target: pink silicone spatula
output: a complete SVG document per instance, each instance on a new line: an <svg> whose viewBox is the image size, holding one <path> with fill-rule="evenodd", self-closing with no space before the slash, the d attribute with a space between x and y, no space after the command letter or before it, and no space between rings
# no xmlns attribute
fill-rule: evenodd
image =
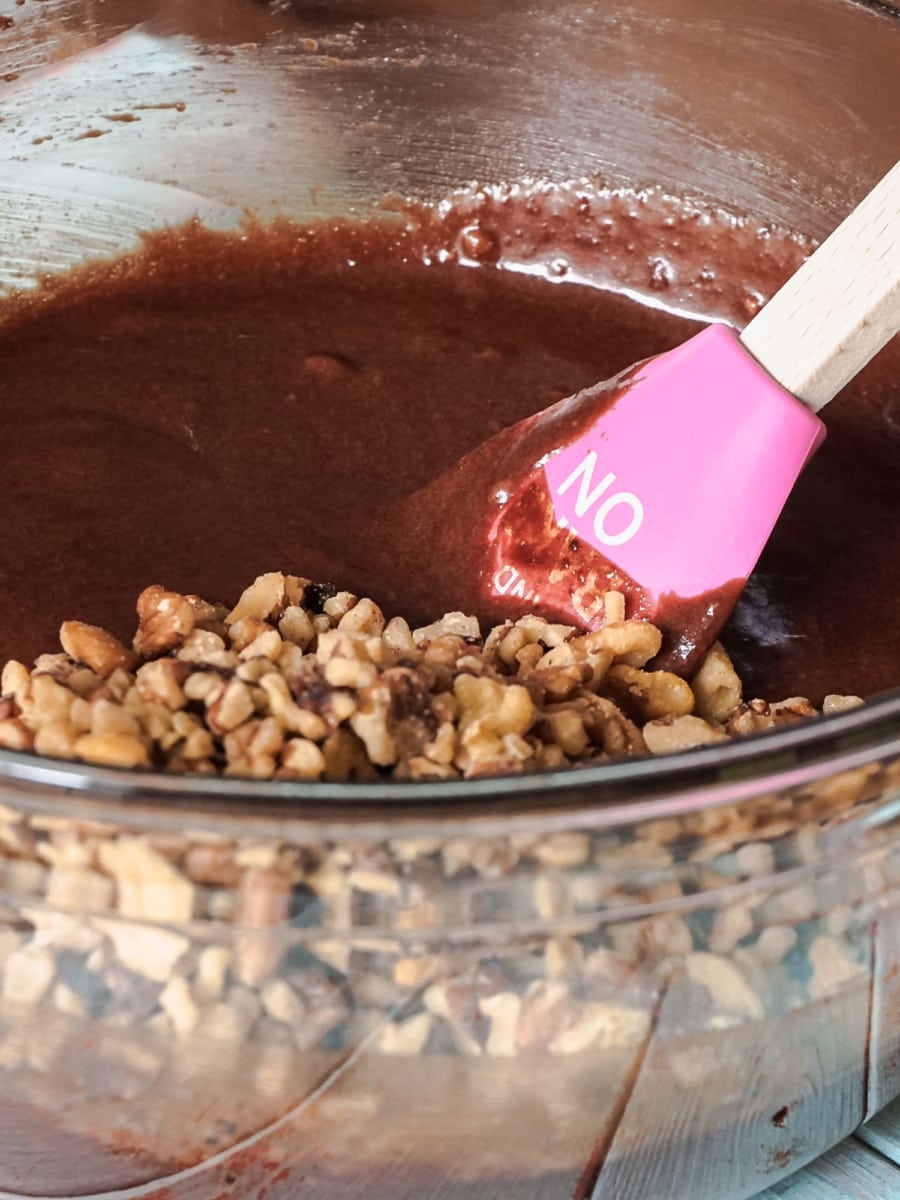
<svg viewBox="0 0 900 1200"><path fill-rule="evenodd" d="M688 673L723 626L762 550L800 472L824 437L825 427L816 415L900 328L900 166L899 162L739 334L714 324L675 349L638 365L611 382L589 389L495 436L424 492L421 512L438 513L443 533L442 557L478 580L477 592L460 597L494 620L533 609L591 630L604 623L604 592L624 591L627 615L648 616L665 634L661 663ZM487 494L492 507L486 536L473 537L474 513Z"/></svg>

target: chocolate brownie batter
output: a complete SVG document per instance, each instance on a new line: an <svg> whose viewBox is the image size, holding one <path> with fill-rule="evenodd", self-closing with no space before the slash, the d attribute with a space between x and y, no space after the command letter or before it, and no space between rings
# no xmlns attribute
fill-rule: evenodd
<svg viewBox="0 0 900 1200"><path fill-rule="evenodd" d="M796 266L804 250L796 239L668 201L571 192L540 200L518 192L471 197L445 209L387 214L368 222L301 229L287 224L228 235L192 228L155 235L134 256L50 283L0 309L0 542L0 656L27 659L55 645L59 622L73 616L130 636L135 595L150 582L229 600L254 573L280 568L371 594L388 609L421 621L469 604L473 594L463 561L446 595L427 593L434 546L384 518L396 498L423 486L505 426L684 338L699 326L673 310L743 322ZM729 627L728 641L752 693L820 695L826 691L871 693L898 683L900 538L900 349L895 343L829 409L830 438L806 472Z"/></svg>

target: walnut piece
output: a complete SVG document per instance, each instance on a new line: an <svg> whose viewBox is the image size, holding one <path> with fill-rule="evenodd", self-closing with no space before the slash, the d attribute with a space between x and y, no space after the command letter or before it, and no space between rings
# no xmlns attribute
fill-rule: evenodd
<svg viewBox="0 0 900 1200"><path fill-rule="evenodd" d="M113 635L100 628L78 621L65 621L60 628L60 642L65 653L76 662L85 664L100 677L106 678L119 668L129 669L135 663L135 655Z"/></svg>
<svg viewBox="0 0 900 1200"><path fill-rule="evenodd" d="M166 590L157 584L145 589L138 598L137 607L139 626L133 643L135 652L143 658L153 658L180 644L194 628L195 618L194 608L187 597Z"/></svg>

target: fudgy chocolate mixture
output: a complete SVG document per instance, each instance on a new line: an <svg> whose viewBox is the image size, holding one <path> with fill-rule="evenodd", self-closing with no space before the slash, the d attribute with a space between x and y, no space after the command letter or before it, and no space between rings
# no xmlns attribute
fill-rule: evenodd
<svg viewBox="0 0 900 1200"><path fill-rule="evenodd" d="M640 276L646 295L739 321L794 268L801 252L793 239L758 238L749 227L648 209L646 215L609 198L567 213L483 202L476 223L465 213L300 230L289 225L228 236L193 229L155 235L133 258L88 270L5 305L0 323L0 542L0 658L27 659L54 645L60 621L74 616L128 635L133 627L133 599L147 583L231 600L247 578L274 567L351 587L419 621L465 604L467 587L422 611L419 583L430 547L409 538L384 550L390 530L378 506L428 482L499 429L690 335L696 323L583 281L583 263L597 263L597 282L618 286ZM828 412L831 437L805 474L732 622L728 639L753 693L820 695L829 690L869 694L897 683L900 642L896 598L900 589L899 355L894 344ZM672 262L655 263L651 251L668 237ZM532 271L497 269L518 259Z"/></svg>

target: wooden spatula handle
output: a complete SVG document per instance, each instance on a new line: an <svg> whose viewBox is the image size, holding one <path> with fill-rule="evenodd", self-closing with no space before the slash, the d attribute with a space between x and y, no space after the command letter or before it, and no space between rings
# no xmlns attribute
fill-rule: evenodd
<svg viewBox="0 0 900 1200"><path fill-rule="evenodd" d="M899 161L742 331L741 343L778 383L814 411L821 409L900 329L900 165Z"/></svg>

